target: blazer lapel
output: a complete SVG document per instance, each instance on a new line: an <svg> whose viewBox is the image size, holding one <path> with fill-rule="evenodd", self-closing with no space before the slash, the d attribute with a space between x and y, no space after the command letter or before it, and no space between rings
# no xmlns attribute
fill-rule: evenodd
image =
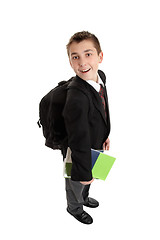
<svg viewBox="0 0 160 240"><path fill-rule="evenodd" d="M100 97L98 92L92 87L90 87L92 93L93 99L93 103L96 108L100 113L101 115L104 120L105 124L107 124L105 114L104 109L101 98ZM106 98L105 99L106 101Z"/></svg>
<svg viewBox="0 0 160 240"><path fill-rule="evenodd" d="M106 124L107 126L108 122L106 119L104 109L101 98L100 97L98 92L90 85L88 83L77 76L76 76L75 80L77 79L78 81L74 81L74 83L71 83L73 88L75 83L76 85L76 89L77 87L77 83L81 90L81 87L84 92L83 84L89 91L90 91L92 95L93 103L96 108L100 113L103 119L105 124ZM108 103L106 90L105 89L107 88L104 88L105 92L104 90L104 96L106 104L106 109L107 119L109 119L109 114ZM100 70L98 70L98 73L104 83L104 86L106 82L106 78L104 73ZM78 83L81 82L80 84Z"/></svg>

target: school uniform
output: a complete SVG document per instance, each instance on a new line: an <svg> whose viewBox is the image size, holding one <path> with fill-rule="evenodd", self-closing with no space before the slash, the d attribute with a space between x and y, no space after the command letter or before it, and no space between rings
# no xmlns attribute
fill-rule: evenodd
<svg viewBox="0 0 160 240"><path fill-rule="evenodd" d="M73 80L68 89L66 103L63 111L63 115L67 132L68 138L68 146L71 150L72 167L71 174L71 179L66 179L66 190L68 206L68 209L71 214L83 212L83 205L87 204L90 185L85 186L80 183L80 181L88 181L92 180L91 161L91 148L96 149L102 149L104 143L108 137L110 132L110 120L107 93L105 83L106 85L106 78L104 73L99 70L98 73L98 83L91 80L86 81L77 76ZM103 102L99 93L100 89L104 93L103 98ZM92 202L92 199L89 200Z"/></svg>

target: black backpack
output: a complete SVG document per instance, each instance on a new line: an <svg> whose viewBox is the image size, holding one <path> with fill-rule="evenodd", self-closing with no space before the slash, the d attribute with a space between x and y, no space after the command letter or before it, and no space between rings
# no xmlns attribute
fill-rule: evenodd
<svg viewBox="0 0 160 240"><path fill-rule="evenodd" d="M86 88L85 88L81 86L83 85L79 84L79 81L75 81L76 77L73 77L67 81L63 81L59 82L57 86L54 88L41 99L39 106L39 120L37 123L40 129L42 125L43 134L45 138L45 145L53 149L57 149L61 150L62 154L65 155L68 144L67 134L65 126L64 119L62 115L63 109L65 105L67 94L67 90L70 88L77 88L85 94L88 98L90 106L90 111L89 113L91 117L93 113L93 109L92 100ZM105 74L100 70L98 70L98 73L102 80L105 79Z"/></svg>
<svg viewBox="0 0 160 240"><path fill-rule="evenodd" d="M58 84L59 85L54 88L41 99L39 106L39 120L37 123L40 129L42 125L43 134L46 140L45 141L45 145L53 149L58 149L62 150L66 144L67 138L67 134L66 132L64 120L62 114L63 110L66 100L67 93L67 89L70 83L72 82L73 78L69 79L71 80L59 82Z"/></svg>

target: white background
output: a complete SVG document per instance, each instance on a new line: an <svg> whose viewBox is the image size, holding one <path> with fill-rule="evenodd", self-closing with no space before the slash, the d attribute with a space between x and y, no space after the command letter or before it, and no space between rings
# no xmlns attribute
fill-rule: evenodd
<svg viewBox="0 0 160 240"><path fill-rule="evenodd" d="M122 240L160 239L159 225L160 221L160 196L159 192L160 186L159 162L160 158L159 149L160 120L159 107L160 99L159 95L160 65L160 18L158 0L110 1L101 0L97 1L84 0L78 1L54 1L42 0L12 1L2 0L0 4L0 109L0 139L1 143L0 170L0 236L1 240L16 239L44 240L57 239L97 239L101 238L111 240L124 239ZM94 223L89 226L81 224L66 212L66 203L64 185L64 180L62 176L62 158L59 151L54 151L44 146L44 138L36 123L38 119L38 105L41 98L61 80L67 80L74 74L69 65L65 46L71 36L76 32L86 30L94 33L99 38L104 54L104 60L100 67L106 73L112 126L110 137L111 151L117 159L106 181L95 181L91 188L90 195L100 201L100 207L96 209L84 209L94 218Z"/></svg>

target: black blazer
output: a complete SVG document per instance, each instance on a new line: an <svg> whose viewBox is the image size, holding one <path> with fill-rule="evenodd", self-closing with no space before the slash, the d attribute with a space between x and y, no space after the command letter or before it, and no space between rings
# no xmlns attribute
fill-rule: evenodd
<svg viewBox="0 0 160 240"><path fill-rule="evenodd" d="M71 179L75 181L89 181L92 179L91 162L91 148L96 149L102 149L103 144L108 137L110 130L110 121L108 103L108 99L107 95L106 86L104 89L106 105L106 111L107 119L105 118L105 114L102 102L98 92L89 84L84 80L76 76L74 80L70 85L68 90L66 102L63 112L64 119L67 132L68 136L68 145L72 152L71 156L73 164L72 163ZM106 82L106 78L103 72L99 70L98 73L105 85Z"/></svg>

